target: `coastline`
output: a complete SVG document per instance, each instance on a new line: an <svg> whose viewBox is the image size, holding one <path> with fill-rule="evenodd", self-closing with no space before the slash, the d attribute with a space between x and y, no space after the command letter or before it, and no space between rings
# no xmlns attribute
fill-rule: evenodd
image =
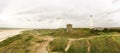
<svg viewBox="0 0 120 53"><path fill-rule="evenodd" d="M5 29L1 30L0 31L0 42L8 38L16 35L19 34L23 31L27 30L29 29L10 29L12 30L7 29L3 30Z"/></svg>

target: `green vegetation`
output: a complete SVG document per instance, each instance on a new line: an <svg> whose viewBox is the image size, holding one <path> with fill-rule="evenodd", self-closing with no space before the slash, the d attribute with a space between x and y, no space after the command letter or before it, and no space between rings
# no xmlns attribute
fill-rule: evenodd
<svg viewBox="0 0 120 53"><path fill-rule="evenodd" d="M34 53L35 49L39 46L36 45L40 45L42 43L48 41L44 39L44 37L48 37L48 36L56 38L54 40L49 43L48 47L50 51L48 52L55 52L70 53L88 53L88 48L90 47L90 51L89 52L92 53L120 53L119 48L120 50L120 34L119 30L111 29L110 30L106 29L102 31L97 31L86 28L74 28L72 32L67 32L66 29L63 28L59 29L38 29L23 31L22 33L12 37L10 37L7 39L1 42L0 43L0 53ZM66 48L69 41L69 39L73 39L75 41L72 41L70 46L68 50L65 52L65 48Z"/></svg>
<svg viewBox="0 0 120 53"><path fill-rule="evenodd" d="M85 39L83 40L77 40L73 42L72 43L72 44L67 52L68 53L87 53L87 46L88 48L87 43Z"/></svg>
<svg viewBox="0 0 120 53"><path fill-rule="evenodd" d="M21 38L21 36L19 35L15 35L17 36L9 37L9 38L5 40L0 43L0 47L3 47L8 45L13 42L17 40L20 40Z"/></svg>
<svg viewBox="0 0 120 53"><path fill-rule="evenodd" d="M120 50L120 44L119 41L120 43L120 39L117 39L120 38L120 35L119 37L118 35L116 39L116 36L102 36L104 37L95 38L90 40L91 46L91 53L120 53L119 48Z"/></svg>
<svg viewBox="0 0 120 53"><path fill-rule="evenodd" d="M68 39L66 38L58 38L54 39L51 43L50 41L49 47L52 52L57 52L55 51L60 52L64 52L65 49L67 45L68 41Z"/></svg>
<svg viewBox="0 0 120 53"><path fill-rule="evenodd" d="M5 40L0 43L0 53L19 53L17 52L22 53L28 52L27 51L26 46L27 42L24 40L22 40L22 35L19 34L19 35L14 36L9 38Z"/></svg>
<svg viewBox="0 0 120 53"><path fill-rule="evenodd" d="M72 32L66 32L66 29L62 28L60 29L39 29L41 30L38 29L32 30L32 33L36 32L37 33L41 36L49 36L56 37L69 38L75 38L86 37L99 35L101 34L97 33L92 33L90 29L86 28L74 28Z"/></svg>
<svg viewBox="0 0 120 53"><path fill-rule="evenodd" d="M12 37L10 37L7 39L1 42L0 43L0 53L32 53L35 51L31 51L37 47L34 45L41 43L45 41L44 39L40 38L39 37L41 36L36 36L34 32L34 35L33 32L30 30L26 31L25 31L22 33ZM32 32L32 33L31 34L31 32ZM31 48L32 47L34 48Z"/></svg>
<svg viewBox="0 0 120 53"><path fill-rule="evenodd" d="M70 47L66 53L87 53L88 51L89 46L90 47L90 51L88 52L92 53L120 53L119 48L120 50L120 33L119 35L117 34L113 34L111 35L107 35L109 36L104 35L97 37L90 38L88 37L89 38L75 40L73 41ZM64 53L64 50L66 46L64 46L62 50L57 48L61 48L62 46L67 44L68 42L67 40L67 43L64 43L64 41L66 40L58 40L60 39L56 40L56 39L51 42L55 43L52 45L50 42L51 47L50 48L52 52L55 52L53 51L58 52L63 52ZM59 43L60 41L63 42L63 44ZM53 48L56 50L52 50ZM62 39L64 39L63 37Z"/></svg>

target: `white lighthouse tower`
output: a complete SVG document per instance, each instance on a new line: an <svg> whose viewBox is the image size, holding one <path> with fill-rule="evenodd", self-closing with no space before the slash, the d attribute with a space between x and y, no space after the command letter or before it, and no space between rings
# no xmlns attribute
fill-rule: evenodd
<svg viewBox="0 0 120 53"><path fill-rule="evenodd" d="M94 27L93 19L93 15L90 15L90 29L93 29Z"/></svg>

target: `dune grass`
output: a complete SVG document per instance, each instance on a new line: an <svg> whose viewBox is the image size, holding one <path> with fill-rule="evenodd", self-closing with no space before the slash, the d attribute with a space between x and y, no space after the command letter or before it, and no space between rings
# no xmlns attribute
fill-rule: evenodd
<svg viewBox="0 0 120 53"><path fill-rule="evenodd" d="M38 44L44 42L44 40L39 38L39 36L37 36L35 32L33 32L30 30L26 31L25 31L22 33L14 36L12 37L7 38L9 39L4 40L1 42L0 43L0 53L25 53L32 52L30 51L33 50L28 48L31 47L35 46L35 44ZM32 44L32 42L33 42L33 43ZM6 50L7 50L7 51L6 52Z"/></svg>
<svg viewBox="0 0 120 53"><path fill-rule="evenodd" d="M70 47L66 53L87 53L88 51L88 47L89 47L90 47L90 53L120 53L119 48L120 50L120 34L118 33L114 33L112 34L111 32L111 35L105 34L106 35L102 35L98 37L90 38L90 40L88 36L88 38L79 40L79 39L72 42L71 46ZM50 48L54 49L50 51L53 51L60 52L60 51L64 53L64 48L65 50L66 44L69 42L65 43L63 42L66 40L60 40L65 38L58 38L60 39L56 39L52 41L52 45L50 42L51 47L49 48L52 49ZM65 45L62 50L57 48L61 48L64 44ZM90 45L91 46L89 46L88 45L87 41L89 41Z"/></svg>
<svg viewBox="0 0 120 53"><path fill-rule="evenodd" d="M68 41L68 39L66 38L58 38L54 39L54 40L50 42L49 47L52 53L53 52L57 52L55 51L60 52L64 52L65 49L67 45Z"/></svg>
<svg viewBox="0 0 120 53"><path fill-rule="evenodd" d="M83 40L77 40L73 42L72 43L72 44L67 52L68 53L87 53L87 46L88 48L87 43L85 39Z"/></svg>
<svg viewBox="0 0 120 53"><path fill-rule="evenodd" d="M113 32L109 31L111 32L107 31L108 32L104 31L94 32L91 30L87 28L74 28L72 32L66 32L66 29L62 28L60 29L37 29L25 31L23 31L23 33L17 35L12 37L10 37L7 39L1 42L0 43L0 53L29 53L35 48L29 49L29 47L35 47L35 45L41 43L45 41L44 39L40 38L41 37L47 36L51 36L55 38L51 43L50 41L49 47L51 52L64 52L62 53L66 52L64 51L66 47L69 40L70 39L87 38L82 40L77 40L73 41L70 47L67 52L68 53L87 53L88 44L86 40L88 40L90 44L90 53L120 53L119 48L120 50L120 38L119 34L120 36L119 30L118 32L112 31ZM93 36L101 36L99 37L90 39L86 39Z"/></svg>
<svg viewBox="0 0 120 53"><path fill-rule="evenodd" d="M90 40L91 46L91 53L120 53L119 48L120 50L120 46L119 42L120 40L117 38L120 38L120 37L119 35L116 39L116 36L105 36L103 37L95 38ZM115 40L116 40L116 41L115 42Z"/></svg>

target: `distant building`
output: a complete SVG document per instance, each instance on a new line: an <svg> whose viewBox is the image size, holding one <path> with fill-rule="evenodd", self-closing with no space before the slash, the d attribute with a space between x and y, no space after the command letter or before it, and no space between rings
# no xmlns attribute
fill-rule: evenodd
<svg viewBox="0 0 120 53"><path fill-rule="evenodd" d="M66 28L67 26L66 31L69 32L73 31L72 26L72 24L67 24Z"/></svg>
<svg viewBox="0 0 120 53"><path fill-rule="evenodd" d="M95 27L92 29L100 31L104 30L104 28L100 27Z"/></svg>

